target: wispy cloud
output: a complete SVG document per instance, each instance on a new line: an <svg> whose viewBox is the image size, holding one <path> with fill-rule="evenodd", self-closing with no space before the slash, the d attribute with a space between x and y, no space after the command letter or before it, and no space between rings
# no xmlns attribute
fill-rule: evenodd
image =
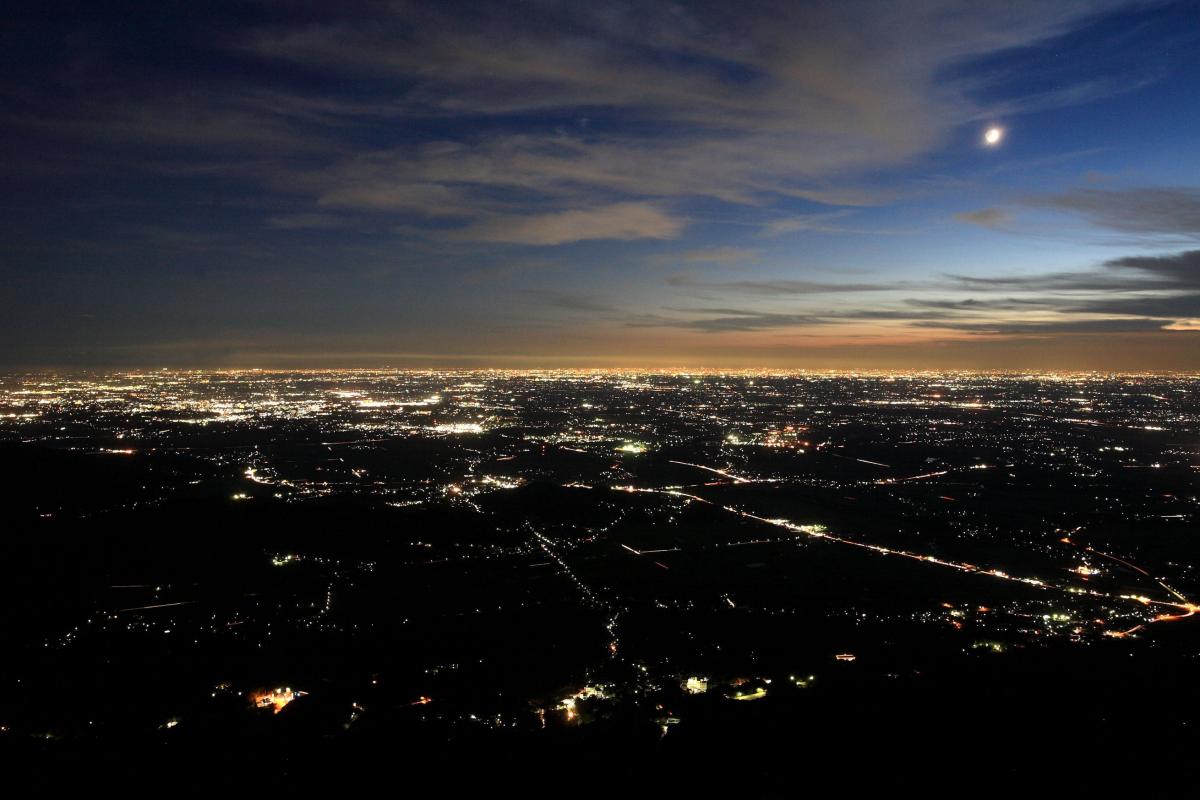
<svg viewBox="0 0 1200 800"><path fill-rule="evenodd" d="M454 237L473 241L533 245L553 245L597 239L670 239L678 237L685 225L684 221L652 204L631 202L586 209L562 211L529 216L497 215L486 218L454 233Z"/></svg>
<svg viewBox="0 0 1200 800"><path fill-rule="evenodd" d="M117 92L93 91L69 110L35 105L5 122L68 136L162 145L157 161L197 169L197 162L254 158L254 163L221 167L220 173L264 190L346 214L391 215L393 225L425 226L439 236L447 220L461 220L469 236L494 244L564 244L585 239L671 238L681 227L658 204L702 197L759 208L789 197L838 206L868 204L882 198L870 175L917 160L945 141L957 126L980 117L981 77L954 78L961 63L1058 37L1123 2L1013 2L964 6L948 0L899 5L858 0L803 3L671 4L616 2L593 5L544 0L521 12L510 6L380 4L339 11L317 8L296 9L293 22L261 25L205 41L206 53L236 58L238 67L188 76L187 89L134 81ZM841 232L845 209L766 222L767 237L802 231ZM1107 90L1094 80L1061 88L1062 97L1007 98L1012 109L1069 102ZM337 80L355 82L353 95L326 88ZM457 129L443 125L446 120L469 121ZM247 73L247 58L261 68Z"/></svg>
<svg viewBox="0 0 1200 800"><path fill-rule="evenodd" d="M627 324L632 327L666 327L695 330L712 333L762 330L776 328L790 328L818 323L822 320L812 315L800 313L776 313L742 309L706 309L679 309L684 315L658 316L631 320Z"/></svg>
<svg viewBox="0 0 1200 800"><path fill-rule="evenodd" d="M666 256L660 257L659 261L667 261L674 260L689 263L711 263L726 266L755 261L761 256L761 249L724 246L720 247L697 249L685 251L673 256Z"/></svg>
<svg viewBox="0 0 1200 800"><path fill-rule="evenodd" d="M664 308L669 313L640 324L696 329L709 332L837 325L862 321L893 322L915 327L1009 336L1060 333L1114 333L1156 330L1191 331L1200 315L1200 249L1161 256L1132 256L1109 260L1085 271L985 277L953 275L925 283L835 283L795 280L704 281L685 275L668 276L668 285L695 290L702 298L752 298L757 303L770 303L773 308L745 308L718 306ZM828 300L817 299L830 294L844 294L855 299L831 306ZM927 296L898 298L896 294L920 289Z"/></svg>
<svg viewBox="0 0 1200 800"><path fill-rule="evenodd" d="M841 209L837 211L796 216L772 221L765 224L760 232L762 236L773 237L800 232L839 233L852 232L849 228L837 224L838 220L844 219L854 213L854 209Z"/></svg>
<svg viewBox="0 0 1200 800"><path fill-rule="evenodd" d="M1077 318L1026 322L974 320L957 322L923 320L918 323L921 327L938 328L984 334L1031 335L1107 333L1129 333L1168 330L1162 319L1145 318L1107 318L1081 319Z"/></svg>
<svg viewBox="0 0 1200 800"><path fill-rule="evenodd" d="M1009 208L994 207L954 214L956 221L1017 233L1036 232L1044 235L1045 229L1019 224L1017 212L1034 210L1060 212L1078 217L1093 228L1105 233L1124 235L1122 241L1141 241L1147 243L1182 243L1200 239L1200 190L1193 187L1143 187L1108 189L1084 187L1060 193L1027 196L1018 200ZM1059 229L1059 235L1074 233L1071 229Z"/></svg>
<svg viewBox="0 0 1200 800"><path fill-rule="evenodd" d="M303 213L273 216L266 220L267 225L273 228L284 230L310 229L327 230L343 228L351 226L353 222L343 217L327 214L307 212Z"/></svg>
<svg viewBox="0 0 1200 800"><path fill-rule="evenodd" d="M1168 234L1200 239L1200 190L1192 188L1143 187L1126 189L1107 189L1083 188L1064 193L1030 198L1024 201L1026 205L1048 208L1080 214L1093 225L1109 230L1137 234Z"/></svg>
<svg viewBox="0 0 1200 800"><path fill-rule="evenodd" d="M954 215L955 220L993 229L1007 227L1012 223L1013 219L1011 212L998 208L986 208L975 211L961 212Z"/></svg>
<svg viewBox="0 0 1200 800"><path fill-rule="evenodd" d="M667 276L666 281L670 286L720 292L770 296L826 294L833 293L886 291L898 288L898 284L874 283L850 283L784 279L768 280L708 281L684 274Z"/></svg>

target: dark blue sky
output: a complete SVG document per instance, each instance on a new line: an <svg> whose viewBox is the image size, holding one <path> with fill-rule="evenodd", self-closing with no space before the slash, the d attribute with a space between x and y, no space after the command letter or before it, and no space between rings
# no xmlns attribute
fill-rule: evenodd
<svg viewBox="0 0 1200 800"><path fill-rule="evenodd" d="M567 365L1200 369L1200 54L1200 2L913 2L565 3L29 3L7 15L0 30L3 199L0 313L0 360L15 365ZM1004 131L996 146L983 143L992 126Z"/></svg>

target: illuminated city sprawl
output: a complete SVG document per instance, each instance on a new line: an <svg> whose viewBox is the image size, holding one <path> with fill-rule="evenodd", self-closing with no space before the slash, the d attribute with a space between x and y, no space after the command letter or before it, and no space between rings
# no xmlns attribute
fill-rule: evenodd
<svg viewBox="0 0 1200 800"><path fill-rule="evenodd" d="M641 719L664 747L697 725L785 719L927 681L953 682L1045 657L1084 671L1133 659L1191 658L1200 576L1190 546L1200 500L1200 381L1189 376L935 373L880 374L558 371L356 371L9 374L0 384L0 442L17 487L8 516L20 535L53 549L57 571L79 558L82 586L35 624L7 667L17 697L56 697L61 663L129 697L115 716L86 696L53 715L42 706L5 725L67 737L120 725L168 737L210 725L234 731L252 708L271 709L260 724L322 724L320 737L375 736L382 729L441 736L567 736L571 730ZM32 572L28 592L54 584L56 574Z"/></svg>

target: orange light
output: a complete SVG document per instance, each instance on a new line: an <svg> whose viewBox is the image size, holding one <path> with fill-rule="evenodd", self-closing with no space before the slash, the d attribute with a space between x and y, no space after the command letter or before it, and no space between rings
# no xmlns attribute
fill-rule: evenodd
<svg viewBox="0 0 1200 800"><path fill-rule="evenodd" d="M307 692L294 691L289 688L278 688L269 692L264 691L253 694L251 698L254 705L259 708L273 707L273 713L278 713L287 705L299 697L304 696Z"/></svg>

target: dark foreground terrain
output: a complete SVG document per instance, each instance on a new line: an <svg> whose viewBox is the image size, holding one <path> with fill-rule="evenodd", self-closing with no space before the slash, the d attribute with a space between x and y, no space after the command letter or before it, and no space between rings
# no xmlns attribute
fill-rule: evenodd
<svg viewBox="0 0 1200 800"><path fill-rule="evenodd" d="M1130 780L1145 788L1194 774L1200 674L1200 529L1200 380L1141 376L812 376L571 373L151 373L74 376L12 375L0 381L4 656L0 663L0 756L14 778L50 787L121 780L126 787L178 792L197 785L364 787L379 779L394 790L518 787L531 793L793 795L826 787L1107 785Z"/></svg>

